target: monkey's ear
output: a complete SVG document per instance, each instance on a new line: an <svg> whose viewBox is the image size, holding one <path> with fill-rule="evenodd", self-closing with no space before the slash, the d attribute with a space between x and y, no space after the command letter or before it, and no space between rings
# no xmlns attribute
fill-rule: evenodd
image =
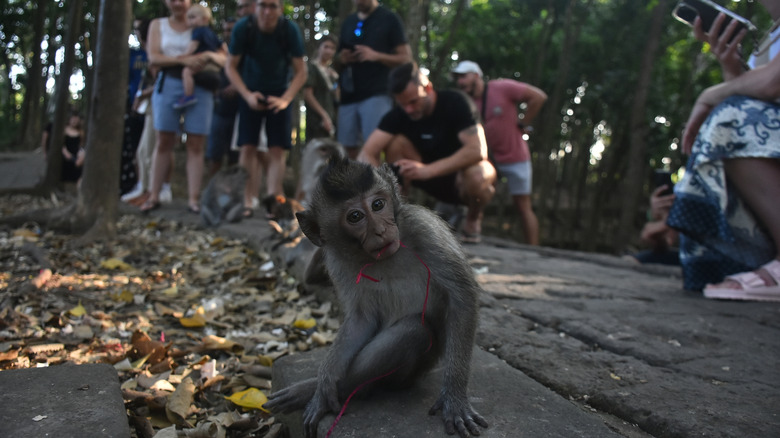
<svg viewBox="0 0 780 438"><path fill-rule="evenodd" d="M320 247L324 244L321 238L319 225L311 211L307 210L306 211L298 212L295 215L298 221L300 228L313 244Z"/></svg>

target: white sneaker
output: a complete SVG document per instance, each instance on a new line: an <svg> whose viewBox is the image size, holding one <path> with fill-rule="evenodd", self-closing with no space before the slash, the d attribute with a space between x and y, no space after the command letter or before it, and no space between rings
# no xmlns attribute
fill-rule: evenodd
<svg viewBox="0 0 780 438"><path fill-rule="evenodd" d="M133 199L138 197L143 194L143 188L141 182L139 181L134 187L131 191L121 196L120 200L123 202L127 202Z"/></svg>
<svg viewBox="0 0 780 438"><path fill-rule="evenodd" d="M172 201L172 193L170 184L163 184L163 185L159 194L158 198L161 203L171 203Z"/></svg>

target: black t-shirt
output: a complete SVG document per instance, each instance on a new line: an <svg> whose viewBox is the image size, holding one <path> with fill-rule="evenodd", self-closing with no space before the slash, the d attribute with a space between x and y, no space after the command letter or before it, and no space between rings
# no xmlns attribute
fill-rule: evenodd
<svg viewBox="0 0 780 438"><path fill-rule="evenodd" d="M458 90L443 90L437 92L437 98L433 113L429 116L417 121L412 121L402 108L396 106L383 117L378 128L393 135L402 134L410 140L420 154L423 163L427 164L452 155L463 146L457 135L465 129L477 124L478 113L474 104L464 93Z"/></svg>
<svg viewBox="0 0 780 438"><path fill-rule="evenodd" d="M359 36L355 34L360 22L356 13L349 15L341 26L339 50L345 47L351 48L355 45L366 45L381 53L393 53L398 46L407 43L406 37L401 20L395 13L379 5L360 25ZM354 92L350 93L345 92L342 85L341 98L341 104L355 103L377 95L386 94L388 85L387 80L390 68L379 62L371 62L351 63ZM344 80L346 75L342 74L340 80Z"/></svg>

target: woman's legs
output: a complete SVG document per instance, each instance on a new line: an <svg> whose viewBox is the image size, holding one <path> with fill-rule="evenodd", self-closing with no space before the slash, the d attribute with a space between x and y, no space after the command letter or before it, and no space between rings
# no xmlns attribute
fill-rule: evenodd
<svg viewBox="0 0 780 438"><path fill-rule="evenodd" d="M724 167L728 179L736 188L739 194L754 214L759 222L765 227L777 250L776 259L780 261L780 206L778 202L780 198L780 160L769 158L736 158L724 160ZM764 280L765 285L773 285L777 283L764 269L759 269L754 272ZM740 289L742 285L732 280L727 280L717 286Z"/></svg>
<svg viewBox="0 0 780 438"><path fill-rule="evenodd" d="M188 204L191 209L195 211L199 211L199 205L200 191L202 182L204 166L204 148L206 136L197 134L188 134L186 143L187 155L187 160L186 167L187 171L188 193Z"/></svg>
<svg viewBox="0 0 780 438"><path fill-rule="evenodd" d="M145 211L155 207L159 202L159 194L163 183L166 179L172 160L173 151L177 136L175 132L159 131L157 135L155 150L153 155L150 194L148 200L142 205L141 210Z"/></svg>

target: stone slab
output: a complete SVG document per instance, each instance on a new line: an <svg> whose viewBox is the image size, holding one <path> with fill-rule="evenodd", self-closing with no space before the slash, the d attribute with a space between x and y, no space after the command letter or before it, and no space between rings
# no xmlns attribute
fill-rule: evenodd
<svg viewBox="0 0 780 438"><path fill-rule="evenodd" d="M69 365L2 371L0 377L0 437L54 437L58 438L79 437L95 437L130 438L130 432L117 374L113 367L107 364L89 364L85 365Z"/></svg>
<svg viewBox="0 0 780 438"><path fill-rule="evenodd" d="M488 422L490 427L484 430L481 436L506 438L537 437L598 437L607 438L625 436L612 431L599 416L589 415L577 405L561 397L489 353L475 347L472 364L469 394L472 405ZM439 367L433 370L429 376L410 389L376 392L367 398L352 401L330 437L447 437L441 417L426 414L438 395L443 370ZM274 391L306 378L314 376L326 350L318 349L309 352L281 358L276 361L273 370ZM276 417L287 424L293 437L303 436L301 412ZM318 428L318 437L325 437L335 418L332 413L322 419Z"/></svg>

